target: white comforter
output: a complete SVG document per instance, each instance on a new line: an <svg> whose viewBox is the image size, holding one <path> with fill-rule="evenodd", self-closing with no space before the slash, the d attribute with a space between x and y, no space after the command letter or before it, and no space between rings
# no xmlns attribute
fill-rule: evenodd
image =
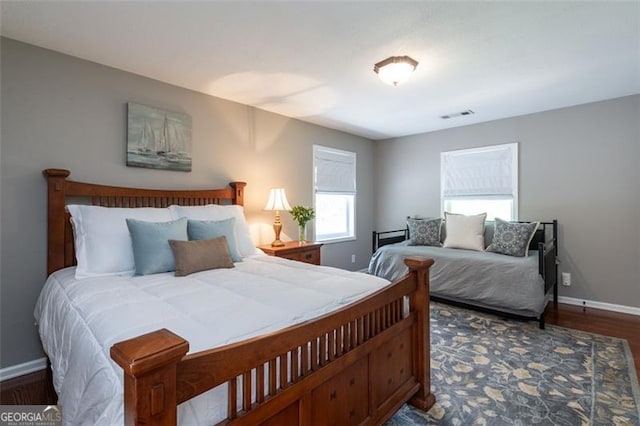
<svg viewBox="0 0 640 426"><path fill-rule="evenodd" d="M114 343L161 328L166 328L189 340L190 353L241 340L307 320L336 309L387 285L389 281L373 276L326 267L319 267L269 256L253 256L235 264L236 268L207 271L180 278L170 273L136 277L110 277L75 280L73 267L57 271L48 278L36 306L35 314L44 348L52 363L54 383L65 424L107 425L123 423L123 371L110 359L109 350ZM226 417L226 389L221 386L178 407L179 424L211 424Z"/></svg>

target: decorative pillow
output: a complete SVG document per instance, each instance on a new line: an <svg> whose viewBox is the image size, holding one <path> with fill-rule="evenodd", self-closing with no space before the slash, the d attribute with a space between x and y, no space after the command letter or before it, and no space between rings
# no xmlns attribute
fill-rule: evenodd
<svg viewBox="0 0 640 426"><path fill-rule="evenodd" d="M228 245L228 251L234 262L239 262L243 260L237 248L235 233L235 228L236 218L231 216L231 218L219 221L197 220L188 220L187 229L189 240L207 240L223 236L226 237L226 242Z"/></svg>
<svg viewBox="0 0 640 426"><path fill-rule="evenodd" d="M421 219L407 218L407 225L409 229L410 245L441 246L440 240L441 218L433 219Z"/></svg>
<svg viewBox="0 0 640 426"><path fill-rule="evenodd" d="M485 252L488 245L492 242L494 233L494 222L490 221L485 221L484 228L484 240ZM446 227L442 225L441 230L440 238L441 244L446 238Z"/></svg>
<svg viewBox="0 0 640 426"><path fill-rule="evenodd" d="M244 215L243 207L238 205L218 205L212 204L203 206L181 206L173 205L169 207L173 218L185 217L191 220L213 220L215 221L227 219L232 217L236 217L235 230L235 234L238 251L242 257L253 255L258 253L258 252L251 238L249 226Z"/></svg>
<svg viewBox="0 0 640 426"><path fill-rule="evenodd" d="M206 270L224 268L233 268L234 264L228 249L228 243L225 236L221 236L213 239L203 240L187 241L169 240L169 244L173 253L175 260L175 276L185 276L189 274Z"/></svg>
<svg viewBox="0 0 640 426"><path fill-rule="evenodd" d="M133 251L135 263L135 271L136 275L146 275L156 273L175 271L175 266L174 257L171 249L169 245L169 240L188 240L187 229L187 218L181 218L173 221L160 223L154 222L146 222L133 219L125 219L130 232L133 245Z"/></svg>
<svg viewBox="0 0 640 426"><path fill-rule="evenodd" d="M487 247L486 251L520 257L527 256L529 245L539 225L539 222L523 223L517 223L505 221L496 217L495 222L495 229L492 243Z"/></svg>
<svg viewBox="0 0 640 426"><path fill-rule="evenodd" d="M465 249L479 251L484 251L484 225L486 213L475 215L464 215L445 212L445 219L446 237L443 244L444 248L452 248Z"/></svg>
<svg viewBox="0 0 640 426"><path fill-rule="evenodd" d="M152 222L164 222L172 219L170 211L165 208L112 208L84 205L68 205L67 209L71 215L71 222L74 233L74 244L77 263L75 274L76 279L101 276L132 274L135 269L134 258L130 234L126 222L126 218L130 218Z"/></svg>

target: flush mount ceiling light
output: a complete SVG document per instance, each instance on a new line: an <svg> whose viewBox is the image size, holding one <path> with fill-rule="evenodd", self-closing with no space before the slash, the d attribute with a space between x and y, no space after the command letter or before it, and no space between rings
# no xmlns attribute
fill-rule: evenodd
<svg viewBox="0 0 640 426"><path fill-rule="evenodd" d="M374 70L378 75L379 78L384 82L391 85L396 86L408 80L418 64L418 62L408 56L393 56L379 62L374 65Z"/></svg>

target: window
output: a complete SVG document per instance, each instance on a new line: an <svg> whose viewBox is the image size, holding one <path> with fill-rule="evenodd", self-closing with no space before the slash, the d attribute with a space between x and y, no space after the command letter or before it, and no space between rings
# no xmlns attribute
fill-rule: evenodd
<svg viewBox="0 0 640 426"><path fill-rule="evenodd" d="M516 143L445 152L441 152L441 194L442 210L453 213L470 214L487 213L487 220L492 220L497 217L506 220L517 220L518 189L518 147Z"/></svg>
<svg viewBox="0 0 640 426"><path fill-rule="evenodd" d="M314 186L315 194L314 201L316 213L315 224L315 241L335 241L355 238L355 207L356 185L356 153L314 145L313 149L314 161Z"/></svg>

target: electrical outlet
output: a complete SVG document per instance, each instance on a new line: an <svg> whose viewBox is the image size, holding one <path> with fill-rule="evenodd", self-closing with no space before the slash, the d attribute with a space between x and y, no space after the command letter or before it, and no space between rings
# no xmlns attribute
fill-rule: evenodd
<svg viewBox="0 0 640 426"><path fill-rule="evenodd" d="M351 261L351 263L355 263L356 261L356 255L354 254L352 254Z"/></svg>
<svg viewBox="0 0 640 426"><path fill-rule="evenodd" d="M563 272L562 275L562 285L565 286L571 286L571 274L567 272Z"/></svg>

